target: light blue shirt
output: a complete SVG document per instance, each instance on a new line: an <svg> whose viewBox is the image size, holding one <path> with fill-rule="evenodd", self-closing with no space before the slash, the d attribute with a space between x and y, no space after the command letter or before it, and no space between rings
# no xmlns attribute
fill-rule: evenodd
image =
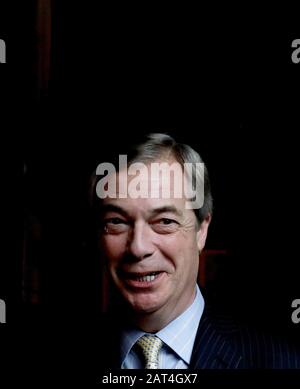
<svg viewBox="0 0 300 389"><path fill-rule="evenodd" d="M197 330L204 308L204 299L197 284L196 291L196 296L192 304L179 316L162 329L155 334L159 338L163 341L163 345L159 354L159 369L187 369L189 366ZM146 333L136 328L123 330L121 341L121 368L126 369L143 369L143 363L133 347L137 340Z"/></svg>

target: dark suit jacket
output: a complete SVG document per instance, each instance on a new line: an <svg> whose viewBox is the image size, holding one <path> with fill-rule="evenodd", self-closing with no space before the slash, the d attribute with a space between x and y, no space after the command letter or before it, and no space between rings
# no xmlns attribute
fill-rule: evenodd
<svg viewBox="0 0 300 389"><path fill-rule="evenodd" d="M246 326L237 325L232 319L215 313L210 307L206 306L199 324L192 354L190 369L295 369L300 368L300 356L299 351L291 344L267 334L260 333ZM108 321L109 325L108 333L114 331L113 342L113 346L111 339L108 345L103 342L102 346L111 350L110 355L103 362L103 367L111 367L120 368L119 353L119 346L120 342L119 335L119 319L116 318L112 321Z"/></svg>
<svg viewBox="0 0 300 389"><path fill-rule="evenodd" d="M272 336L268 334L260 333L250 327L238 325L231 319L222 315L217 315L210 307L206 307L200 321L194 345L190 367L192 369L295 369L300 368L300 356L299 352L294 345L290 344L283 340Z"/></svg>

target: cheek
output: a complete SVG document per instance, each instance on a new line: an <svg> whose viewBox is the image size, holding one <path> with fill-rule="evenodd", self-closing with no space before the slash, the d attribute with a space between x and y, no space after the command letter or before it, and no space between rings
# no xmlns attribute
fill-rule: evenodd
<svg viewBox="0 0 300 389"><path fill-rule="evenodd" d="M169 239L165 237L158 242L156 246L162 255L164 263L168 262L167 268L173 275L178 273L179 277L181 277L179 274L183 272L186 265L185 260L185 255L184 242L177 236L175 236Z"/></svg>
<svg viewBox="0 0 300 389"><path fill-rule="evenodd" d="M104 236L101 242L102 251L103 251L105 256L109 261L110 262L114 262L118 260L123 255L126 248L126 239L123 238L119 236Z"/></svg>
<svg viewBox="0 0 300 389"><path fill-rule="evenodd" d="M199 262L199 258L197 244L196 240L192 239L190 240L182 239L184 240L177 239L173 244L169 246L169 250L168 252L169 256L172 260L174 266L180 277L183 279L184 275L191 276L197 274Z"/></svg>
<svg viewBox="0 0 300 389"><path fill-rule="evenodd" d="M191 257L195 257L195 255L198 251L196 239L191 238L187 239L188 238L179 235L175 235L169 239L162 239L157 245L162 253L164 253L167 257L171 258L176 263L177 261L180 266L183 262L190 261Z"/></svg>
<svg viewBox="0 0 300 389"><path fill-rule="evenodd" d="M168 258L172 258L176 257L176 252L178 256L178 251L180 247L179 243L178 245L178 240L174 234L174 236L168 235L170 236L167 235L163 236L158 236L156 240L153 241L154 244L158 251Z"/></svg>

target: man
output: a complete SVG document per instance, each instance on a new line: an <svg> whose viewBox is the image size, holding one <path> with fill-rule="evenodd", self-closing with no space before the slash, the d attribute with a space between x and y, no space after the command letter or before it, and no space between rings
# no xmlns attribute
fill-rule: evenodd
<svg viewBox="0 0 300 389"><path fill-rule="evenodd" d="M300 367L296 353L285 345L275 343L272 339L252 333L247 329L234 326L229 320L219 319L205 303L197 282L199 262L199 255L204 247L212 215L212 198L207 170L198 153L189 146L177 143L172 137L164 134L150 134L143 142L133 148L116 170L112 169L104 178L104 170L109 170L109 164L99 165L93 185L94 203L98 206L96 215L100 223L99 244L114 291L106 333L114 334L111 339L107 334L102 344L103 349L109 347L111 359L106 355L104 364L109 367L163 369L212 368L252 368L256 367L277 368Z"/></svg>

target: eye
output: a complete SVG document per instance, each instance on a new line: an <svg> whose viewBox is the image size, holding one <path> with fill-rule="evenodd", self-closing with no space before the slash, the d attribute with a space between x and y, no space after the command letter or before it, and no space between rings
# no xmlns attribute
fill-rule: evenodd
<svg viewBox="0 0 300 389"><path fill-rule="evenodd" d="M114 218L109 218L104 220L103 224L103 228L106 233L111 234L117 234L126 231L128 224L125 220L118 217L112 217Z"/></svg>
<svg viewBox="0 0 300 389"><path fill-rule="evenodd" d="M173 223L178 223L174 220L166 218L163 218L159 220L160 224L167 225L169 225Z"/></svg>
<svg viewBox="0 0 300 389"><path fill-rule="evenodd" d="M177 231L179 224L176 220L168 218L161 218L157 220L156 220L151 223L152 225L153 230L158 233L163 234L171 233Z"/></svg>
<svg viewBox="0 0 300 389"><path fill-rule="evenodd" d="M105 222L106 224L110 223L114 225L121 224L119 223L123 223L125 222L121 219L117 217L113 218L111 218L106 220Z"/></svg>

